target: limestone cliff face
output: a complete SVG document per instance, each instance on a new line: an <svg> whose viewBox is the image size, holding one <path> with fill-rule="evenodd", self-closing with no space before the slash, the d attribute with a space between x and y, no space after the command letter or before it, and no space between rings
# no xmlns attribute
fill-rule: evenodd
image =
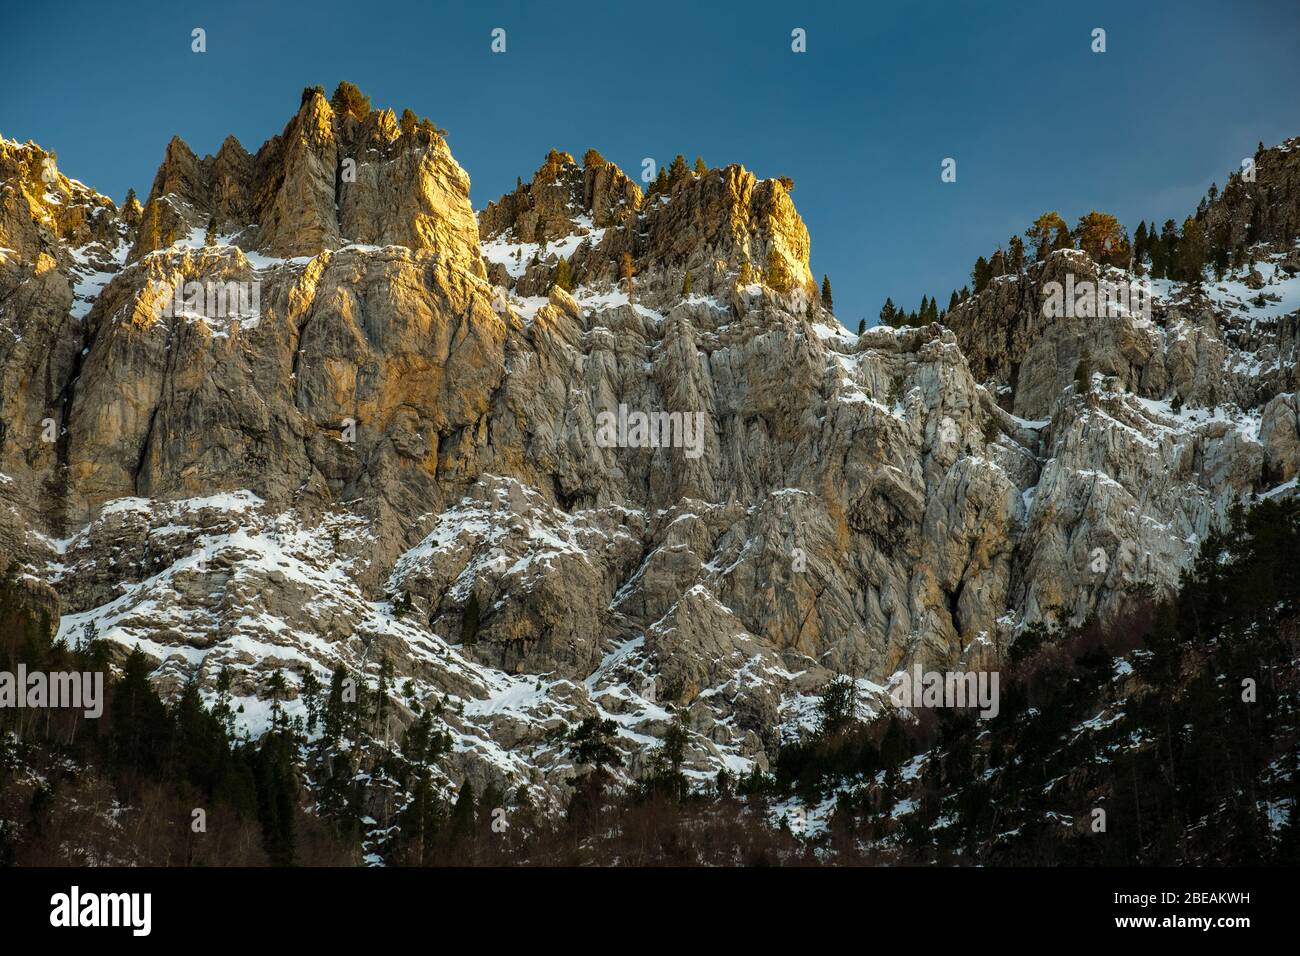
<svg viewBox="0 0 1300 956"><path fill-rule="evenodd" d="M255 214L254 204L247 187L254 176L254 160L232 135L224 141L216 156L209 156L200 161L185 142L176 136L169 143L150 192L150 198L173 196L186 202L196 210L206 210L215 217L219 228L227 229L249 222ZM195 223L195 227L207 225Z"/></svg>
<svg viewBox="0 0 1300 956"><path fill-rule="evenodd" d="M122 237L118 209L111 200L75 180L71 180L58 168L56 155L32 143L22 144L0 137L0 245L6 258L35 264L43 254L66 266L73 264L69 257L70 249L82 249L93 244L115 245Z"/></svg>
<svg viewBox="0 0 1300 956"><path fill-rule="evenodd" d="M809 265L810 241L806 228L794 207L787 187L781 180L760 180L738 164L701 173L687 172L666 192L644 201L640 189L613 165L591 150L580 167L569 154L553 152L529 183L489 205L478 221L485 241L498 247L490 277L496 283L528 296L546 293L561 255L569 257L577 281L590 287L616 288L623 280L624 255L632 257L635 290L647 304L657 308L679 300L686 272L691 274L693 291L729 300L737 285L766 280L770 290L790 297L785 304L796 312L805 312L817 298ZM498 254L506 247L529 254L514 268Z"/></svg>
<svg viewBox="0 0 1300 956"><path fill-rule="evenodd" d="M179 137L170 142L145 206L144 223L129 259L133 260L164 245L168 234L180 240L214 220L219 231L242 249L280 258L308 257L349 244L401 245L416 251L435 251L480 271L476 220L469 202L469 177L453 158L441 134L421 128L403 132L391 110L374 110L363 121L348 112L337 112L319 91L306 91L299 110L282 131L251 156L230 136L216 155L199 160ZM161 226L156 233L149 228L153 204L158 206Z"/></svg>
<svg viewBox="0 0 1300 956"><path fill-rule="evenodd" d="M58 593L64 637L91 623L120 649L141 645L168 689L194 674L209 689L221 664L231 665L255 732L267 673L285 667L295 696L305 673L390 662L418 700L452 699L455 777L531 788L543 803L557 803L566 777L552 732L594 712L616 719L635 774L643 741L684 715L694 773L762 764L833 672L855 672L873 692L900 666L995 666L1024 623L1114 614L1134 592L1169 588L1203 536L1237 498L1283 492L1300 467L1294 373L1296 315L1215 292L1160 287L1151 318L1053 319L1042 310L1044 285L1068 273L1097 276L1086 255L1062 252L968 300L944 326L847 334L810 294L809 238L784 185L733 166L690 175L647 203L636 185L597 155L554 154L530 182L473 217L466 177L435 130L403 133L387 110L358 119L310 93L284 131L251 156L232 140L202 161L175 140L137 217L70 181L57 180L58 203L30 183L36 147L2 144L0 201L0 552ZM621 409L691 421L666 448L606 439L601 416ZM1260 267L1278 291L1287 280L1281 252ZM574 290L551 288L561 255L573 265ZM631 296L619 269L625 251L635 263ZM205 247L202 232L214 217L220 236ZM1093 378L1076 381L1085 352Z"/></svg>
<svg viewBox="0 0 1300 956"><path fill-rule="evenodd" d="M579 167L571 154L553 151L528 184L521 183L515 192L489 203L478 219L483 236L490 238L506 234L518 241L556 241L579 231L583 227L574 220L589 217L595 229L629 222L641 205L642 191L617 167L592 149Z"/></svg>

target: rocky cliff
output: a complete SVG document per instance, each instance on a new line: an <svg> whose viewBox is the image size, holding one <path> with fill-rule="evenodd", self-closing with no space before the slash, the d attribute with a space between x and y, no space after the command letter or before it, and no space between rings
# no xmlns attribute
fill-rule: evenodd
<svg viewBox="0 0 1300 956"><path fill-rule="evenodd" d="M173 139L142 208L124 209L52 168L39 146L0 141L0 553L58 593L61 636L72 639L90 625L120 650L142 647L167 690L197 676L210 700L218 670L230 667L243 722L255 733L267 725L267 675L284 670L294 713L305 675L393 668L396 708L443 700L455 743L445 778L531 789L543 805L561 804L571 770L554 733L593 713L615 721L631 775L675 715L690 728L688 765L697 777L764 764L778 742L806 721L818 689L835 673L853 672L873 707L890 675L914 661L937 667L995 667L1024 624L1117 614L1131 595L1172 588L1198 543L1238 499L1292 493L1300 459L1295 370L1300 283L1291 276L1295 222L1262 224L1258 290L1238 276L1202 290L1150 279L1151 312L1058 319L1043 308L1048 283L1103 277L1083 252L1062 250L968 299L939 326L848 334L814 296L808 235L785 186L736 166L688 173L650 198L600 154L552 153L534 177L475 216L466 176L436 129L402 129L387 109L358 118L309 90L284 130L251 155L232 138L203 160ZM696 442L607 441L605 412L697 422ZM1260 160L1260 178L1295 201L1291 145Z"/></svg>

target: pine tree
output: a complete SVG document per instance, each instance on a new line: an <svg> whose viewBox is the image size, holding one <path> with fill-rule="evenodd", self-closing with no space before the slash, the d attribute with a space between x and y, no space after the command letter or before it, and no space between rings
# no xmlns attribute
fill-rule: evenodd
<svg viewBox="0 0 1300 956"><path fill-rule="evenodd" d="M181 694L172 707L171 720L175 729L172 752L173 764L169 774L172 778L189 783L209 798L216 796L219 790L228 789L229 758L228 741L220 721L203 707L197 681L192 677L185 683Z"/></svg>
<svg viewBox="0 0 1300 956"><path fill-rule="evenodd" d="M363 95L356 86L343 80L338 85L331 99L331 105L336 113L350 113L359 120L365 120L371 111L370 98Z"/></svg>
<svg viewBox="0 0 1300 956"><path fill-rule="evenodd" d="M1119 265L1114 259L1124 238L1122 228L1115 216L1095 210L1080 218L1076 231L1080 248L1099 264Z"/></svg>
<svg viewBox="0 0 1300 956"><path fill-rule="evenodd" d="M211 215L206 229L205 242L205 246L213 246L217 238L217 225L215 217Z"/></svg>
<svg viewBox="0 0 1300 956"><path fill-rule="evenodd" d="M1203 228L1194 217L1188 217L1184 222L1179 248L1179 260L1183 281L1199 286L1201 282L1205 261L1205 248Z"/></svg>
<svg viewBox="0 0 1300 956"><path fill-rule="evenodd" d="M864 334L866 329L866 322L865 318L861 318L858 327L858 335L860 336Z"/></svg>
<svg viewBox="0 0 1300 956"><path fill-rule="evenodd" d="M144 654L137 644L123 664L122 676L114 688L111 727L112 751L116 767L145 776L155 776L161 769L161 756L167 752L166 737L169 724L165 708L149 680L150 667Z"/></svg>
<svg viewBox="0 0 1300 956"><path fill-rule="evenodd" d="M973 285L975 294L981 293L988 285L992 278L992 272L989 264L982 255L977 260L974 268L972 274Z"/></svg>
<svg viewBox="0 0 1300 956"><path fill-rule="evenodd" d="M401 114L400 127L403 135L410 136L417 128L419 121L417 116L410 108L405 108Z"/></svg>
<svg viewBox="0 0 1300 956"><path fill-rule="evenodd" d="M668 762L668 769L676 778L681 776L681 765L686 761L686 741L688 737L685 726L678 717L673 722L668 724L668 729L663 736L663 749L664 757Z"/></svg>
<svg viewBox="0 0 1300 956"><path fill-rule="evenodd" d="M1062 221L1056 228L1052 251L1056 251L1075 248L1069 227Z"/></svg>
<svg viewBox="0 0 1300 956"><path fill-rule="evenodd" d="M474 832L475 808L476 804L474 788L472 782L466 780L462 785L451 813L450 824L451 833L454 839L461 839L473 837Z"/></svg>
<svg viewBox="0 0 1300 956"><path fill-rule="evenodd" d="M667 794L675 799L683 799L688 791L688 783L682 771L689 735L679 716L670 723L662 739L661 745L655 752L651 761L652 774L650 784L651 788Z"/></svg>
<svg viewBox="0 0 1300 956"><path fill-rule="evenodd" d="M793 285L793 280L787 267L785 259L774 249L770 249L768 254L765 281L770 288L782 294L789 293Z"/></svg>
<svg viewBox="0 0 1300 956"><path fill-rule="evenodd" d="M898 310L892 302L891 298L887 297L879 315L879 319L881 324L888 327L894 327L898 321Z"/></svg>
<svg viewBox="0 0 1300 956"><path fill-rule="evenodd" d="M331 676L330 687L325 705L323 718L324 734L329 741L338 741L343 735L346 714L344 694L345 673L342 664L335 666Z"/></svg>
<svg viewBox="0 0 1300 956"><path fill-rule="evenodd" d="M307 713L307 733L314 733L320 714L320 683L313 670L309 668L304 676L301 691Z"/></svg>
<svg viewBox="0 0 1300 956"><path fill-rule="evenodd" d="M828 275L824 274L821 289L821 302L825 309L829 311L833 311L833 302L831 285L829 281Z"/></svg>
<svg viewBox="0 0 1300 956"><path fill-rule="evenodd" d="M598 775L607 766L621 766L624 761L612 742L617 731L617 726L612 720L589 716L567 735L567 739L571 756L577 764L591 764Z"/></svg>
<svg viewBox="0 0 1300 956"><path fill-rule="evenodd" d="M991 276L995 278L1006 275L1007 271L1007 266L1006 257L1000 246L995 252L989 263L989 268Z"/></svg>
<svg viewBox="0 0 1300 956"><path fill-rule="evenodd" d="M1226 218L1219 221L1210 235L1209 256L1215 270L1217 278L1221 279L1230 266L1232 257L1231 240L1230 236L1231 224Z"/></svg>
<svg viewBox="0 0 1300 956"><path fill-rule="evenodd" d="M1012 272L1019 274L1024 271L1025 261L1025 250L1023 241L1019 235L1013 235L1009 240L1009 248L1010 268Z"/></svg>
<svg viewBox="0 0 1300 956"><path fill-rule="evenodd" d="M1167 262L1164 252L1164 245L1153 221L1148 231L1146 242L1147 253L1150 260L1150 275L1154 278L1165 278L1167 274Z"/></svg>
<svg viewBox="0 0 1300 956"><path fill-rule="evenodd" d="M382 734L386 743L388 733L387 718L391 705L390 699L393 670L391 661L386 654L380 660L378 685L375 697L375 713L377 728L377 733Z"/></svg>
<svg viewBox="0 0 1300 956"><path fill-rule="evenodd" d="M553 282L553 286L557 287L567 292L572 292L574 285L571 266L567 257L561 257L556 267Z"/></svg>
<svg viewBox="0 0 1300 956"><path fill-rule="evenodd" d="M287 690L285 679L281 670L276 668L269 679L268 688L271 698L271 726L273 730L282 730L284 726L284 711L281 703Z"/></svg>
<svg viewBox="0 0 1300 956"><path fill-rule="evenodd" d="M953 289L951 295L947 308L947 312L950 313L960 304L960 299L957 290Z"/></svg>
<svg viewBox="0 0 1300 956"><path fill-rule="evenodd" d="M702 176L707 174L708 168L701 157L697 156L695 163L694 170L695 174Z"/></svg>
<svg viewBox="0 0 1300 956"><path fill-rule="evenodd" d="M411 797L398 816L398 832L404 854L404 862L415 866L428 862L429 852L441 822L441 807L433 786L431 774L427 767L419 767L416 772L416 778Z"/></svg>
<svg viewBox="0 0 1300 956"><path fill-rule="evenodd" d="M128 188L123 204L122 209L123 218L129 228L133 229L139 224L141 216L141 211L136 193L133 188Z"/></svg>
<svg viewBox="0 0 1300 956"><path fill-rule="evenodd" d="M689 176L688 170L685 159L681 154L677 154L674 158L669 168L668 175L668 182L670 191Z"/></svg>
<svg viewBox="0 0 1300 956"><path fill-rule="evenodd" d="M840 733L857 719L856 682L848 676L838 676L822 686L817 707L818 715L818 735L823 736L830 736Z"/></svg>
<svg viewBox="0 0 1300 956"><path fill-rule="evenodd" d="M691 295L692 289L692 278L690 270L687 270L684 275L681 293L683 296L687 296Z"/></svg>
<svg viewBox="0 0 1300 956"><path fill-rule="evenodd" d="M234 713L230 706L230 694L232 686L232 676L228 667L223 664L218 673L215 683L217 694L217 700L212 713L221 723L229 736L233 736L235 723Z"/></svg>
<svg viewBox="0 0 1300 956"><path fill-rule="evenodd" d="M288 866L293 863L296 846L295 822L297 803L297 776L294 758L295 745L290 735L278 733L264 735L256 754L254 763L259 821L262 827L264 848L273 865Z"/></svg>
<svg viewBox="0 0 1300 956"><path fill-rule="evenodd" d="M1059 236L1062 230L1068 235L1068 227L1058 212L1046 212L1036 219L1026 232L1026 236L1034 247L1036 261L1043 261L1051 251L1056 248L1053 243L1054 235ZM977 286L976 292L980 291Z"/></svg>
<svg viewBox="0 0 1300 956"><path fill-rule="evenodd" d="M632 257L630 253L625 251L623 254L621 266L621 275L625 284L625 288L628 298L629 304L634 303L634 286L633 282L634 268Z"/></svg>
<svg viewBox="0 0 1300 956"><path fill-rule="evenodd" d="M1182 270L1179 249L1180 242L1177 225L1174 220L1168 219L1162 227L1160 238L1162 265L1163 263L1162 277L1167 277L1171 279L1182 279Z"/></svg>
<svg viewBox="0 0 1300 956"><path fill-rule="evenodd" d="M670 182L667 171L664 167L660 167L648 195L662 194L668 192L670 187Z"/></svg>
<svg viewBox="0 0 1300 956"><path fill-rule="evenodd" d="M1107 264L1117 268L1128 270L1132 267L1132 245L1126 233L1121 226L1119 237L1111 249L1106 261Z"/></svg>
<svg viewBox="0 0 1300 956"><path fill-rule="evenodd" d="M393 607L393 615L395 619L402 620L414 607L409 591L404 591L392 601Z"/></svg>

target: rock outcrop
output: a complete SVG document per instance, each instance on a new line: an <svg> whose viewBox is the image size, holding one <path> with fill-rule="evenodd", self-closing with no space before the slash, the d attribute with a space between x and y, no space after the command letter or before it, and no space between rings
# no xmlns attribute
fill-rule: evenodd
<svg viewBox="0 0 1300 956"><path fill-rule="evenodd" d="M336 110L318 90L306 90L298 114L252 157L230 136L215 155L199 160L179 137L170 142L144 208L142 227L129 257L132 261L173 241L205 231L209 222L243 250L277 258L309 257L350 244L404 246L415 252L430 251L463 263L472 271L482 273L475 217L469 201L469 177L455 161L441 133L423 126L403 131L391 110L372 111L362 121L350 112ZM158 228L152 227L155 205L158 211Z"/></svg>
<svg viewBox="0 0 1300 956"><path fill-rule="evenodd" d="M542 295L552 282L559 258L568 257L576 281L591 288L625 288L625 257L633 266L635 294L654 309L678 301L689 272L693 291L729 301L740 287L760 282L785 297L791 310L802 313L815 305L817 296L809 265L810 243L807 230L794 208L787 183L777 179L760 180L739 165L681 174L669 187L646 200L634 182L592 150L580 167L570 154L553 151L531 181L486 207L479 220L494 283L526 295Z"/></svg>

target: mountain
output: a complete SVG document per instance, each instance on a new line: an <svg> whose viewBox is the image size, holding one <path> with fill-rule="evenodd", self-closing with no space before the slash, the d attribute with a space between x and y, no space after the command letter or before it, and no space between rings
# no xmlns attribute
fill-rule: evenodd
<svg viewBox="0 0 1300 956"><path fill-rule="evenodd" d="M1200 212L1205 231L1251 258L1212 282L1145 277L1065 247L996 277L931 326L847 332L820 300L789 181L676 162L647 193L592 149L582 159L553 150L530 180L476 214L443 130L311 88L282 132L250 155L233 137L203 160L174 138L144 202L117 204L58 171L51 152L0 140L0 553L14 570L6 599L32 639L72 647L96 637L118 673L138 647L157 694L177 701L190 683L205 706L229 709L234 737L302 722L304 781L319 796L325 775L365 776L363 846L377 862L415 791L359 746L339 750L316 720L331 682L362 674L372 707L362 737L388 746L433 714L449 744L428 765L430 793L512 794L548 815L572 806L578 734L609 720L607 772L625 783L645 777L679 727L682 775L694 786L774 768L780 748L812 729L825 687L847 673L866 713L889 713L886 685L898 670L996 670L1033 628L1112 625L1138 602L1176 595L1181 576L1237 504L1293 497L1300 456L1295 364L1300 302L1298 139L1258 153L1252 182L1237 177ZM1150 293L1149 307L1057 316L1044 306L1056 289L1104 281ZM655 448L632 416L654 420Z"/></svg>
<svg viewBox="0 0 1300 956"><path fill-rule="evenodd" d="M1300 732L1295 703L1299 672L1295 650L1300 579L1291 570L1300 541L1300 504L1294 497L1234 510L1227 527L1210 535L1170 600L1132 602L1119 620L1072 628L1038 625L1025 629L1002 663L998 712L985 721L968 712L923 709L910 720L892 716L827 728L779 752L770 787L778 802L767 812L797 819L832 861L913 864L1172 866L1295 864L1300 845L1297 793Z"/></svg>

